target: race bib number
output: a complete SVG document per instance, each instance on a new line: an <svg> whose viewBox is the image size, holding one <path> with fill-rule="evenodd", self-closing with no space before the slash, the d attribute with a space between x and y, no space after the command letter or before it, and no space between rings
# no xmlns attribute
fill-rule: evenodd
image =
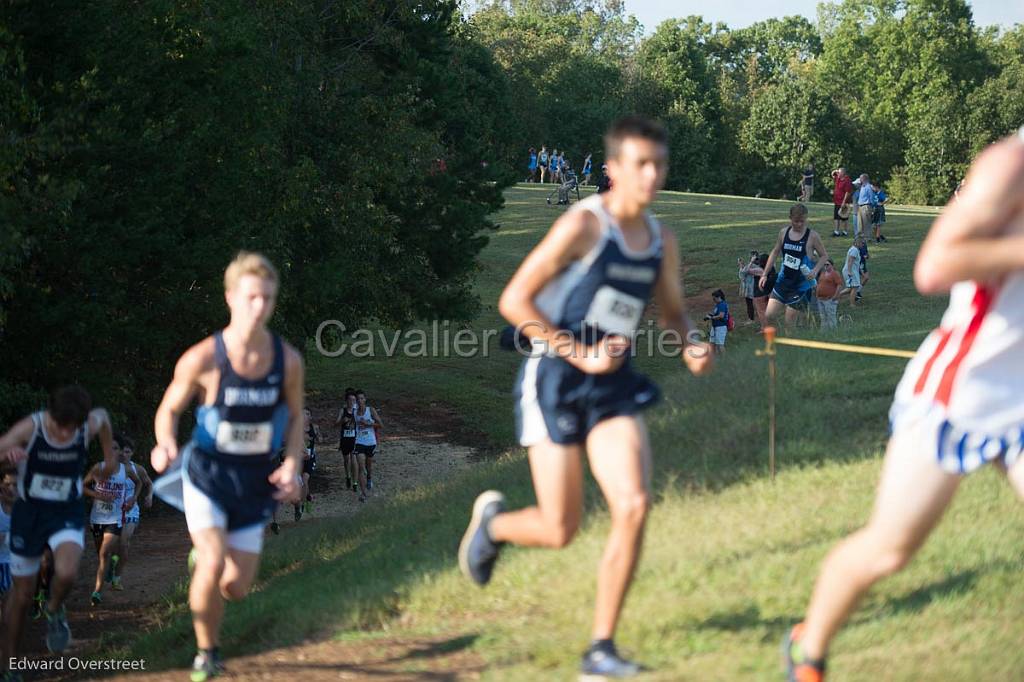
<svg viewBox="0 0 1024 682"><path fill-rule="evenodd" d="M585 322L596 326L605 332L627 336L632 335L640 322L644 308L644 303L641 299L624 293L608 285L600 288L596 293L585 318Z"/></svg>
<svg viewBox="0 0 1024 682"><path fill-rule="evenodd" d="M100 501L97 505L99 513L106 515L113 514L115 510L114 502Z"/></svg>
<svg viewBox="0 0 1024 682"><path fill-rule="evenodd" d="M784 267L790 269L799 270L802 264L801 259L797 257L790 254L784 254L783 259L783 263Z"/></svg>
<svg viewBox="0 0 1024 682"><path fill-rule="evenodd" d="M37 473L33 476L29 491L29 496L36 499L43 500L60 502L69 500L71 495L72 487L74 482L73 478L65 477L51 476Z"/></svg>
<svg viewBox="0 0 1024 682"><path fill-rule="evenodd" d="M270 451L273 431L273 425L268 422L251 424L220 421L217 427L216 438L216 445L218 450L227 454L264 454Z"/></svg>

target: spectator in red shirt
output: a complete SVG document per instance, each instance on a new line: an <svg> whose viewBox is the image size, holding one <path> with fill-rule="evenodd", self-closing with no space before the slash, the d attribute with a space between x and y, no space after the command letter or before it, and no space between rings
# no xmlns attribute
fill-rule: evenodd
<svg viewBox="0 0 1024 682"><path fill-rule="evenodd" d="M846 205L850 203L853 188L852 181L846 172L845 168L840 168L831 172L835 185L833 196L834 210L834 225L833 236L847 235L847 223L849 216L849 210Z"/></svg>

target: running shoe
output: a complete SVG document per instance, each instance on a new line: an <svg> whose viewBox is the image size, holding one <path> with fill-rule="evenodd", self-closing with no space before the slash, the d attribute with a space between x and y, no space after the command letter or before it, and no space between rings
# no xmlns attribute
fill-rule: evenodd
<svg viewBox="0 0 1024 682"><path fill-rule="evenodd" d="M803 652L799 642L803 628L803 622L794 626L784 638L782 645L782 655L788 682L824 682L826 665L824 660L813 660L807 657Z"/></svg>
<svg viewBox="0 0 1024 682"><path fill-rule="evenodd" d="M270 525L270 530L271 530L273 534L278 535L280 531L280 527L278 523L274 522L273 521Z"/></svg>
<svg viewBox="0 0 1024 682"><path fill-rule="evenodd" d="M98 606L102 601L102 597L101 592L95 591L91 595L90 600L91 606Z"/></svg>
<svg viewBox="0 0 1024 682"><path fill-rule="evenodd" d="M505 498L500 492L491 490L485 492L478 496L474 504L471 519L459 547L459 564L463 573L481 587L489 582L494 565L498 557L502 544L492 540L487 529L488 524L493 517L505 510Z"/></svg>
<svg viewBox="0 0 1024 682"><path fill-rule="evenodd" d="M119 561L119 555L115 555L117 554L111 556L106 569L104 577L104 581L108 583L112 583L114 575L114 572Z"/></svg>
<svg viewBox="0 0 1024 682"><path fill-rule="evenodd" d="M842 237L843 236L848 236L848 232L845 230L841 232Z"/></svg>
<svg viewBox="0 0 1024 682"><path fill-rule="evenodd" d="M366 500L367 499L365 495L361 493L358 499L360 503L364 503Z"/></svg>
<svg viewBox="0 0 1024 682"><path fill-rule="evenodd" d="M354 482L352 486L352 490L356 493L359 493L359 484L358 482Z"/></svg>
<svg viewBox="0 0 1024 682"><path fill-rule="evenodd" d="M48 650L52 653L62 653L69 645L71 638L71 632L67 620L64 606L62 605L56 613L45 612L45 616L47 621L47 630L45 638L45 642ZM94 597L99 593L94 593Z"/></svg>
<svg viewBox="0 0 1024 682"><path fill-rule="evenodd" d="M297 522L301 520L302 516L302 507L299 505L294 505L294 520Z"/></svg>
<svg viewBox="0 0 1024 682"><path fill-rule="evenodd" d="M582 657L580 677L580 682L595 682L608 679L632 677L640 673L642 669L640 665L622 658L618 653L612 641L598 642L592 643Z"/></svg>
<svg viewBox="0 0 1024 682"><path fill-rule="evenodd" d="M121 591L124 589L122 583L121 576L114 575L111 581L112 589L117 591Z"/></svg>
<svg viewBox="0 0 1024 682"><path fill-rule="evenodd" d="M45 606L48 599L46 592L44 590L40 589L33 599L33 606L32 619L37 620L42 617L45 610Z"/></svg>
<svg viewBox="0 0 1024 682"><path fill-rule="evenodd" d="M206 682L206 680L222 675L225 671L223 663L219 656L209 655L199 651L194 659L190 678L192 682Z"/></svg>

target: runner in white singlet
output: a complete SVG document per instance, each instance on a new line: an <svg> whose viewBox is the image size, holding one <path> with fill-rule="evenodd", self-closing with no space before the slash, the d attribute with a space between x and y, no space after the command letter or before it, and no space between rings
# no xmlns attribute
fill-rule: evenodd
<svg viewBox="0 0 1024 682"><path fill-rule="evenodd" d="M824 662L829 643L862 596L876 581L901 569L923 543L954 496L963 475L991 462L1004 471L1020 496L1024 495L1024 334L1024 130L989 147L973 163L958 201L949 204L934 224L919 253L913 274L918 291L927 295L950 293L950 303L939 327L926 338L898 385L891 413L892 431L873 514L867 526L838 545L825 560L804 622L792 629L784 645L790 679L812 682L824 679Z"/></svg>
<svg viewBox="0 0 1024 682"><path fill-rule="evenodd" d="M126 489L125 498L135 498L135 503L131 508L126 510L119 544L113 557L111 570L112 574L111 587L115 590L123 590L122 579L124 567L128 557L134 535L137 531L141 516L140 501L148 510L152 505L153 491L152 482L144 466L138 465L133 461L134 449L134 443L127 437L119 436L122 447L122 461L128 469L138 477L140 484L137 493L134 481L130 477L126 478Z"/></svg>
<svg viewBox="0 0 1024 682"><path fill-rule="evenodd" d="M125 517L125 511L134 505L135 498L126 496L127 483L130 479L135 487L139 485L138 476L133 472L128 471L123 462L119 462L119 470L107 479L98 479L100 465L95 465L88 473L83 481L83 494L94 499L89 521L99 560L90 601L93 606L99 605L102 600L103 583L112 581L113 557L119 544ZM121 437L114 437L113 448L120 461L122 455Z"/></svg>

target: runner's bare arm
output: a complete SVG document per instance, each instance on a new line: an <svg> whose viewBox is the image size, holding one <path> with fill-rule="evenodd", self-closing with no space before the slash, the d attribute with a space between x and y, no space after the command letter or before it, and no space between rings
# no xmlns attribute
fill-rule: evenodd
<svg viewBox="0 0 1024 682"><path fill-rule="evenodd" d="M141 478L130 468L126 466L125 469L126 478L134 483L134 495L130 498L125 499L124 510L129 510L133 507L140 496L141 486Z"/></svg>
<svg viewBox="0 0 1024 682"><path fill-rule="evenodd" d="M914 282L922 294L937 294L947 292L955 282L971 280L990 281L1024 268L1024 234L1020 230L1006 235L1006 230L1013 221L1024 221L1024 142L1017 136L994 144L981 153L972 164L958 201L948 204L933 225L919 252L914 271Z"/></svg>
<svg viewBox="0 0 1024 682"><path fill-rule="evenodd" d="M301 492L301 480L299 476L302 469L302 463L306 454L303 441L305 429L303 415L305 389L304 384L304 364L300 355L290 344L284 344L286 377L284 386L285 398L290 415L285 445L285 458L281 465L270 474L269 481L277 487L274 498L283 501L297 501Z"/></svg>
<svg viewBox="0 0 1024 682"><path fill-rule="evenodd" d="M664 329L673 330L682 336L683 343L682 358L694 374L701 374L710 369L710 350L706 344L689 337L695 328L687 313L683 292L678 243L674 233L662 226L663 255L660 270L653 294L660 313L659 325Z"/></svg>
<svg viewBox="0 0 1024 682"><path fill-rule="evenodd" d="M370 409L371 415L375 423L384 428L383 422L375 408L371 407Z"/></svg>
<svg viewBox="0 0 1024 682"><path fill-rule="evenodd" d="M541 313L534 302L535 296L573 261L585 255L597 241L599 225L596 217L588 211L571 211L564 214L557 220L544 238L528 255L506 286L499 300L499 311L508 322L519 329L532 340L546 342L550 345L557 343L556 337L557 329L554 322Z"/></svg>
<svg viewBox="0 0 1024 682"><path fill-rule="evenodd" d="M103 454L103 460L101 468L97 472L97 476L102 479L114 474L118 469L120 461L113 449L113 432L110 418L106 408L98 407L90 411L88 419L89 433L98 436Z"/></svg>
<svg viewBox="0 0 1024 682"><path fill-rule="evenodd" d="M817 252L817 261L809 276L810 279L818 278L817 277L823 268L829 257L826 248L817 231L812 231L809 245L809 249Z"/></svg>
<svg viewBox="0 0 1024 682"><path fill-rule="evenodd" d="M152 505L153 493L153 485L152 480L144 466L138 466L137 471L142 482L138 498L144 500L144 504L146 508L150 508Z"/></svg>
<svg viewBox="0 0 1024 682"><path fill-rule="evenodd" d="M0 459L4 459L15 465L27 457L24 447L31 439L35 426L31 417L24 417L13 425L0 439Z"/></svg>
<svg viewBox="0 0 1024 682"><path fill-rule="evenodd" d="M151 463L157 473L161 473L178 456L177 437L178 423L181 415L188 406L199 389L199 378L205 363L203 341L184 353L177 363L172 381L166 390L154 419L154 427L156 442L151 455Z"/></svg>
<svg viewBox="0 0 1024 682"><path fill-rule="evenodd" d="M764 289L767 283L768 272L775 264L776 260L781 252L784 239L784 233L789 228L782 228L779 233L775 244L768 257L765 267L765 274L759 279L759 288Z"/></svg>

